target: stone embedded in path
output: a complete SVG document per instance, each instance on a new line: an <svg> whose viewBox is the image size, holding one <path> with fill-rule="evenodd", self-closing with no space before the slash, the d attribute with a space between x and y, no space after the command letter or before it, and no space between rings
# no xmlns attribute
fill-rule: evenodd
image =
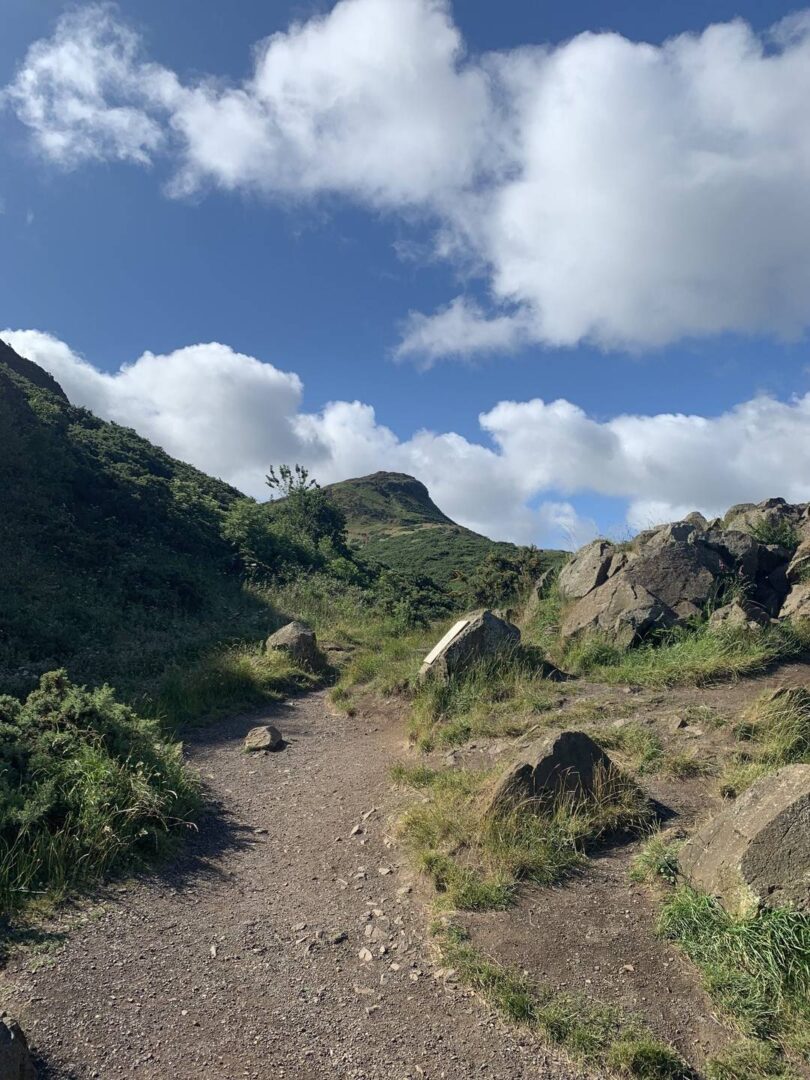
<svg viewBox="0 0 810 1080"><path fill-rule="evenodd" d="M280 651L287 652L293 661L315 671L323 665L323 657L317 645L317 640L314 631L303 623L298 621L292 621L281 628L267 639L266 648L267 652Z"/></svg>
<svg viewBox="0 0 810 1080"><path fill-rule="evenodd" d="M518 645L520 641L520 632L517 627L487 610L480 610L472 613L459 620L444 636L426 657L420 669L420 678L435 677L444 680L463 673L476 663L494 656L504 649Z"/></svg>
<svg viewBox="0 0 810 1080"><path fill-rule="evenodd" d="M25 1036L17 1023L4 1012L0 1017L0 1079L5 1080L37 1080L37 1073L30 1054Z"/></svg>
<svg viewBox="0 0 810 1080"><path fill-rule="evenodd" d="M244 740L244 747L247 752L276 751L282 749L284 745L283 735L274 725L261 725L250 730Z"/></svg>
<svg viewBox="0 0 810 1080"><path fill-rule="evenodd" d="M710 820L684 845L679 857L680 872L692 886L715 897L733 914L743 913L762 905L770 907L792 907L800 911L810 911L810 765L791 765L761 779L719 814Z"/></svg>
<svg viewBox="0 0 810 1080"><path fill-rule="evenodd" d="M543 800L567 793L576 796L591 796L602 780L620 777L621 773L601 747L585 733L577 731L566 731L535 741L501 776L486 802L485 813L501 812L529 800Z"/></svg>

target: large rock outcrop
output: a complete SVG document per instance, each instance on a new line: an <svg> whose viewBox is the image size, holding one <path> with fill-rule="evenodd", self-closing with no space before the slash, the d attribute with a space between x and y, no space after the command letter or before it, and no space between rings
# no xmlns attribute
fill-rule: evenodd
<svg viewBox="0 0 810 1080"><path fill-rule="evenodd" d="M725 519L708 522L697 512L685 520L642 532L629 544L616 545L597 539L577 552L559 574L558 585L564 604L560 630L565 637L596 631L622 647L633 645L657 630L672 627L717 608L724 609L713 623L756 628L777 616L810 617L810 591L805 580L810 572L810 519L807 505L791 505L778 498L761 504L734 506ZM784 544L803 537L808 536L794 552Z"/></svg>
<svg viewBox="0 0 810 1080"><path fill-rule="evenodd" d="M772 907L792 907L800 911L810 911L810 765L791 765L761 779L719 814L707 822L684 846L679 857L680 872L692 886L717 898L727 910L735 914L747 912L761 905Z"/></svg>
<svg viewBox="0 0 810 1080"><path fill-rule="evenodd" d="M0 1080L37 1080L37 1072L30 1054L25 1036L16 1021L6 1014L0 1014Z"/></svg>
<svg viewBox="0 0 810 1080"><path fill-rule="evenodd" d="M444 680L462 674L475 664L494 656L506 649L515 647L520 641L520 632L517 627L488 610L479 610L463 617L450 629L425 658L420 670L420 678L432 677Z"/></svg>

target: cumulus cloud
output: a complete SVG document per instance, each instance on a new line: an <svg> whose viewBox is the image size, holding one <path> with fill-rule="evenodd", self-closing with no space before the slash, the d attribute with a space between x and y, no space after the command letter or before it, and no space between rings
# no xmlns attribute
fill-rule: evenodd
<svg viewBox="0 0 810 1080"><path fill-rule="evenodd" d="M373 407L363 402L331 402L318 412L302 412L302 385L298 376L218 343L198 344L162 356L147 352L115 373L103 373L54 336L34 330L4 330L0 337L53 374L74 403L135 429L170 452L260 498L265 495L264 478L270 464L298 461L310 467L323 484L384 469L410 473L425 482L437 503L455 520L495 538L575 547L596 535L597 525L574 504L587 495L613 496L627 502L626 528L634 530L681 517L694 508L714 517L736 501L755 501L778 494L792 501L810 501L810 394L785 402L759 396L715 417L676 414L624 415L598 422L569 401L500 402L480 416L480 442L451 432L418 431L403 439L377 421Z"/></svg>
<svg viewBox="0 0 810 1080"><path fill-rule="evenodd" d="M564 43L470 57L445 0L340 0L328 14L300 22L256 45L251 76L238 85L211 78L187 80L145 58L138 36L109 5L91 5L64 14L51 37L32 44L5 96L45 156L69 168L91 159L151 164L164 154L174 167L169 191L180 196L209 185L285 198L339 194L374 208L421 214L436 224L436 253L480 276L487 289L489 312L462 295L432 314L411 313L399 352L427 364L443 357L508 350L529 342L566 346L587 340L608 348L642 348L726 331L796 337L810 324L810 128L806 120L810 83L810 14L800 12L760 37L740 19L655 45L634 42L614 33L586 33Z"/></svg>

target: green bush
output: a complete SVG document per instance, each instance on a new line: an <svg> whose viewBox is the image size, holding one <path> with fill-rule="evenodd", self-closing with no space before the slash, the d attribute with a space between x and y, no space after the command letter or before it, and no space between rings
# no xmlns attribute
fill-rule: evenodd
<svg viewBox="0 0 810 1080"><path fill-rule="evenodd" d="M108 686L90 691L71 683L63 670L44 674L37 689L23 703L9 696L0 697L0 904L6 911L39 894L59 894L92 882L131 861L161 853L175 830L189 822L198 805L197 782L183 766L179 745L165 742L156 724L139 716L117 701Z"/></svg>

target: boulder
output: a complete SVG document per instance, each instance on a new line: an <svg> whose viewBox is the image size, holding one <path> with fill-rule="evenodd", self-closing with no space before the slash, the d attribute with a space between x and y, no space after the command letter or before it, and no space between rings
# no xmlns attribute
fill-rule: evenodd
<svg viewBox="0 0 810 1080"><path fill-rule="evenodd" d="M678 619L668 606L662 603L642 586L636 584L625 574L619 574L591 592L565 611L560 624L560 634L566 638L586 632L597 632L605 635L621 647L628 647L643 639L655 628L665 628L674 624Z"/></svg>
<svg viewBox="0 0 810 1080"><path fill-rule="evenodd" d="M517 627L488 610L479 610L463 617L447 632L426 657L420 669L420 678L434 677L446 680L453 676L461 674L476 663L496 655L505 649L514 647L520 643L520 632Z"/></svg>
<svg viewBox="0 0 810 1080"><path fill-rule="evenodd" d="M627 580L643 588L682 619L695 615L716 592L716 580L725 568L720 555L709 547L680 540L674 540L652 550L643 550L624 572Z"/></svg>
<svg viewBox="0 0 810 1080"><path fill-rule="evenodd" d="M262 725L252 728L244 739L244 747L246 751L251 752L269 751L273 752L283 748L284 742L281 732L274 725Z"/></svg>
<svg viewBox="0 0 810 1080"><path fill-rule="evenodd" d="M748 604L743 604L737 600L714 610L709 619L709 624L714 627L740 627L754 630L759 629L769 621L768 615L759 608Z"/></svg>
<svg viewBox="0 0 810 1080"><path fill-rule="evenodd" d="M30 1054L25 1036L17 1023L4 1012L0 1017L0 1079L5 1080L37 1080L37 1072Z"/></svg>
<svg viewBox="0 0 810 1080"><path fill-rule="evenodd" d="M323 658L317 645L317 640L314 631L303 623L298 621L294 621L287 624L273 634L267 639L266 648L267 652L278 651L287 652L293 661L314 670L322 666Z"/></svg>
<svg viewBox="0 0 810 1080"><path fill-rule="evenodd" d="M693 511L684 518L685 522L693 525L698 532L702 532L709 527L709 523L703 514L698 511Z"/></svg>
<svg viewBox="0 0 810 1080"><path fill-rule="evenodd" d="M810 538L801 541L794 553L785 571L785 576L789 585L794 585L810 578Z"/></svg>
<svg viewBox="0 0 810 1080"><path fill-rule="evenodd" d="M692 886L717 898L730 913L741 914L763 905L770 907L792 907L800 911L810 911L810 765L791 765L761 779L719 814L710 820L684 845L679 857L680 872Z"/></svg>
<svg viewBox="0 0 810 1080"><path fill-rule="evenodd" d="M660 525L641 532L635 538L633 542L634 549L645 548L657 548L675 542L686 542L692 540L698 531L693 523L684 521Z"/></svg>
<svg viewBox="0 0 810 1080"><path fill-rule="evenodd" d="M780 612L780 618L810 618L810 582L800 582L792 587L785 600Z"/></svg>
<svg viewBox="0 0 810 1080"><path fill-rule="evenodd" d="M597 743L586 734L578 731L566 731L534 741L499 779L487 797L485 813L502 812L527 801L536 800L542 803L563 794L587 798L599 782L620 777L620 772Z"/></svg>
<svg viewBox="0 0 810 1080"><path fill-rule="evenodd" d="M595 540L578 551L561 570L558 577L558 584L561 595L567 599L579 599L604 583L611 574L615 574L626 561L625 553L618 551L611 542L603 540Z"/></svg>

